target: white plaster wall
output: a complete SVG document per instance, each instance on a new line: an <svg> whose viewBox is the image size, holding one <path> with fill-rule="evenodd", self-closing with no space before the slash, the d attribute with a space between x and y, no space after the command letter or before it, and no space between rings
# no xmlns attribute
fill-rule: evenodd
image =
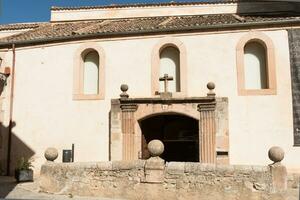
<svg viewBox="0 0 300 200"><path fill-rule="evenodd" d="M49 46L43 48L39 47L17 50L16 61L16 78L13 119L17 124L13 131L19 138L35 152L35 164L37 170L44 161L43 152L49 145L58 148L60 155L63 148L71 148L71 144L75 142L75 161L93 161L108 160L109 132L108 116L111 98L117 98L120 93L119 87L123 83L129 84L128 94L132 97L151 97L151 54L154 47L164 36L150 37L131 38L107 41L101 40L96 41L104 50L106 55L105 76L105 100L89 100L76 101L72 100L73 68L73 57L77 49L82 43ZM267 156L268 149L274 145L282 146L286 153L285 164L290 168L300 168L300 160L296 159L300 152L300 148L293 147L292 108L291 86L287 32L283 30L264 31L272 40L275 46L277 85L277 95L255 96L238 96L237 91L236 46L240 38L248 32L237 33L197 34L191 35L173 36L183 42L187 50L188 96L205 96L207 92L206 85L209 81L215 82L217 96L229 98L230 164L260 164L264 165L270 163Z"/></svg>
<svg viewBox="0 0 300 200"><path fill-rule="evenodd" d="M245 85L245 89L262 89L267 88L267 81L266 76L267 78L266 69L267 71L266 64L266 50L263 46L258 43L251 43L246 45L244 49L244 63Z"/></svg>
<svg viewBox="0 0 300 200"><path fill-rule="evenodd" d="M109 8L110 7L100 8L89 8L73 9L51 10L51 21L63 21L99 19L108 19L106 18L115 19L119 18L140 17L170 16L198 15L215 14L227 14L240 12L244 13L257 12L261 13L266 12L282 10L291 10L291 5L282 4L278 5L273 2L252 2L230 3L226 3L215 3L209 4L201 3L197 5L188 4L184 5L161 6L142 6L138 7L132 6Z"/></svg>
<svg viewBox="0 0 300 200"><path fill-rule="evenodd" d="M274 145L281 146L286 152L286 158L283 162L291 168L296 167L300 167L300 162L295 159L296 152L300 153L300 149L293 146L292 105L289 54L287 32L285 31L265 31L264 33L271 38L275 46L277 85L277 95L253 96L238 96L237 89L236 53L235 48L238 41L245 33L223 34L202 36L197 39L194 37L184 38L183 42L187 44L188 54L188 68L189 79L188 83L189 95L206 94L205 84L209 81L216 82L216 92L218 96L229 97L229 124L230 146L230 160L231 164L265 164L270 163L267 157L267 152L270 147Z"/></svg>
<svg viewBox="0 0 300 200"><path fill-rule="evenodd" d="M16 62L14 106L13 119L16 123L13 133L22 141L35 152L36 170L45 161L43 153L47 147L54 147L58 148L60 156L62 153L62 149L70 149L73 142L75 145L75 161L108 160L108 116L109 108L108 101L72 101L73 81L73 56L78 45L67 45L48 48L36 48L28 50L16 51Z"/></svg>
<svg viewBox="0 0 300 200"><path fill-rule="evenodd" d="M190 6L192 5L178 6L161 6L157 7L157 6L144 7L134 8L136 7L112 8L89 9L69 10L51 10L51 21L67 21L71 20L94 19L121 18L132 17L143 17L147 16L151 17L158 16L191 15L196 14L208 14L231 13L235 13L237 9L237 3L233 3L231 4L226 4L198 5Z"/></svg>
<svg viewBox="0 0 300 200"><path fill-rule="evenodd" d="M168 91L171 92L179 92L180 90L180 53L176 48L170 47L166 47L168 48L163 49L161 53L160 54L160 60L159 77L164 77L165 74L169 74L167 75L173 78L173 80L172 81L168 81ZM164 81L160 81L160 88L159 92L164 92L164 87L165 83Z"/></svg>

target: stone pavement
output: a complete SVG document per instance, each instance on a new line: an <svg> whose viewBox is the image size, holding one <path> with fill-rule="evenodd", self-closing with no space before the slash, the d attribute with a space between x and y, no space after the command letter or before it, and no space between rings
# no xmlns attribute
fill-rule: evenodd
<svg viewBox="0 0 300 200"><path fill-rule="evenodd" d="M88 197L80 197L69 195L54 195L42 193L39 193L38 183L36 182L19 183L19 184L16 183L14 178L12 177L0 176L0 199L30 199L34 200L38 199L47 200L96 200L112 200L111 198ZM117 200L118 199L113 199L113 200Z"/></svg>

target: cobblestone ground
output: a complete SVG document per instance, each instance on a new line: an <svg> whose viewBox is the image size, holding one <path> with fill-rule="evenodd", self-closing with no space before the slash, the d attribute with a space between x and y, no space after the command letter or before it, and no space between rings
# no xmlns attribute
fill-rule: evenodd
<svg viewBox="0 0 300 200"><path fill-rule="evenodd" d="M110 198L106 198L86 197L80 197L68 195L54 195L42 193L39 193L38 183L36 182L32 182L16 184L15 179L11 177L1 177L0 175L0 199L24 199L31 200L29 199L37 200L35 199L48 200L89 200L87 199L96 200L113 200ZM117 199L120 200L126 200L124 199Z"/></svg>

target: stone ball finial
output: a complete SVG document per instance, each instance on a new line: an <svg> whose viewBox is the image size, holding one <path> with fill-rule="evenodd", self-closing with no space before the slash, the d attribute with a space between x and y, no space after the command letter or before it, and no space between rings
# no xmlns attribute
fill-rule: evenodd
<svg viewBox="0 0 300 200"><path fill-rule="evenodd" d="M159 140L151 140L148 144L148 149L152 157L153 155L153 157L160 156L164 151L164 144Z"/></svg>
<svg viewBox="0 0 300 200"><path fill-rule="evenodd" d="M273 161L275 163L281 162L284 158L284 152L282 148L277 146L274 146L270 148L268 152L269 159Z"/></svg>
<svg viewBox="0 0 300 200"><path fill-rule="evenodd" d="M209 96L214 97L215 95L214 88L215 90L215 84L213 82L209 82L207 85L208 90L209 88L209 93L208 91L207 96Z"/></svg>
<svg viewBox="0 0 300 200"><path fill-rule="evenodd" d="M123 92L127 92L128 90L128 85L126 84L122 84L120 87L121 91Z"/></svg>
<svg viewBox="0 0 300 200"><path fill-rule="evenodd" d="M215 83L211 82L207 83L207 88L210 90L214 90L215 88Z"/></svg>
<svg viewBox="0 0 300 200"><path fill-rule="evenodd" d="M57 160L58 154L58 150L56 148L50 147L48 148L47 148L44 154L45 157L47 161L51 161L52 163L56 158Z"/></svg>
<svg viewBox="0 0 300 200"><path fill-rule="evenodd" d="M128 90L128 85L126 84L122 84L120 87L120 88L122 92L120 95L121 98L127 98L130 96L126 93Z"/></svg>

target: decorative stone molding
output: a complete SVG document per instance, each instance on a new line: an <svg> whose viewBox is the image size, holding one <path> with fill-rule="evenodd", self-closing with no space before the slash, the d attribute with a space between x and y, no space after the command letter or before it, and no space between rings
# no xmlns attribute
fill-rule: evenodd
<svg viewBox="0 0 300 200"><path fill-rule="evenodd" d="M137 104L121 104L120 107L123 113L124 112L135 112L137 110L138 106Z"/></svg>
<svg viewBox="0 0 300 200"><path fill-rule="evenodd" d="M207 84L207 88L209 89L209 93L208 91L207 96L215 97L215 95L216 95L214 91L215 87L215 84L212 82L210 82Z"/></svg>
<svg viewBox="0 0 300 200"><path fill-rule="evenodd" d="M137 104L127 103L123 103L122 100L127 98L128 100L129 96L126 92L128 91L128 85L124 84L122 84L120 88L122 92L120 100L120 106L122 114L121 113L122 133L123 138L122 145L122 150L123 148L122 155L122 159L125 160L134 160L135 158L135 154L134 156L135 150L135 143L134 138L135 140L134 129L135 120L134 113L138 108Z"/></svg>
<svg viewBox="0 0 300 200"><path fill-rule="evenodd" d="M198 110L199 112L208 111L214 111L216 107L216 102L214 101L210 102L200 103L198 105Z"/></svg>
<svg viewBox="0 0 300 200"><path fill-rule="evenodd" d="M164 151L164 144L159 140L153 140L149 142L148 147L149 152L152 157L159 157Z"/></svg>
<svg viewBox="0 0 300 200"><path fill-rule="evenodd" d="M270 148L268 152L269 159L273 161L274 163L278 163L282 161L284 158L284 153L283 149L277 146L274 146Z"/></svg>
<svg viewBox="0 0 300 200"><path fill-rule="evenodd" d="M238 94L241 95L275 95L277 90L276 77L275 55L275 51L273 43L271 39L266 35L260 32L250 32L242 37L239 41L236 48L236 60L237 70ZM263 45L267 54L266 57L267 76L268 88L266 89L245 89L245 85L244 62L244 48L247 43L252 41L257 42Z"/></svg>
<svg viewBox="0 0 300 200"><path fill-rule="evenodd" d="M121 105L122 113L121 117L122 123L123 143L123 155L122 153L123 160L133 160L135 159L134 154L134 146L135 148L134 139L134 111L136 110L137 106L138 105Z"/></svg>
<svg viewBox="0 0 300 200"><path fill-rule="evenodd" d="M104 49L95 43L87 43L85 44L84 44L79 47L74 55L74 65L73 86L73 100L99 100L104 99L105 95L105 56ZM83 94L83 74L84 76L83 69L83 58L89 51L95 51L98 53L99 57L99 75L98 73L99 80L98 87L99 89L98 94Z"/></svg>
<svg viewBox="0 0 300 200"><path fill-rule="evenodd" d="M198 110L200 113L200 133L199 137L200 149L200 162L203 163L216 163L216 134L215 115L216 103L214 100L213 102L207 103L202 103L198 104Z"/></svg>
<svg viewBox="0 0 300 200"><path fill-rule="evenodd" d="M53 162L56 158L57 160L58 154L58 150L56 148L50 147L48 148L47 148L44 154L45 157L47 161Z"/></svg>
<svg viewBox="0 0 300 200"><path fill-rule="evenodd" d="M160 60L160 54L163 49L167 47L174 47L178 49L180 53L180 85L181 91L172 93L173 97L180 96L185 96L187 92L187 53L186 48L183 43L179 40L175 38L171 37L165 37L157 43L153 49L152 54L152 63L151 82L151 86L152 96L155 96L159 90L159 80Z"/></svg>
<svg viewBox="0 0 300 200"><path fill-rule="evenodd" d="M121 98L124 99L129 98L129 94L128 96L127 92L129 88L127 84L122 84L120 87L120 88L122 92L120 95Z"/></svg>
<svg viewBox="0 0 300 200"><path fill-rule="evenodd" d="M228 113L226 112L222 112L223 109L227 110L228 102L227 98L217 98L216 99L214 91L215 85L212 83L208 83L209 95L204 97L174 97L166 99L160 97L148 98L129 98L127 85L123 85L121 88L122 91L121 98L112 100L110 118L110 122L111 126L110 131L110 160L134 160L147 157L143 157L143 151L147 148L143 138L141 123L144 120L157 115L183 115L194 119L199 122L199 161L206 163L217 163L216 153L217 154L216 143L223 154L220 163L227 164L229 163L228 154L229 150L227 146L228 142L228 126L225 126ZM217 100L218 99L218 108L222 114L215 115ZM220 134L218 138L216 137L217 129L218 128ZM216 121L221 125L216 128ZM218 120L215 118L218 116Z"/></svg>

